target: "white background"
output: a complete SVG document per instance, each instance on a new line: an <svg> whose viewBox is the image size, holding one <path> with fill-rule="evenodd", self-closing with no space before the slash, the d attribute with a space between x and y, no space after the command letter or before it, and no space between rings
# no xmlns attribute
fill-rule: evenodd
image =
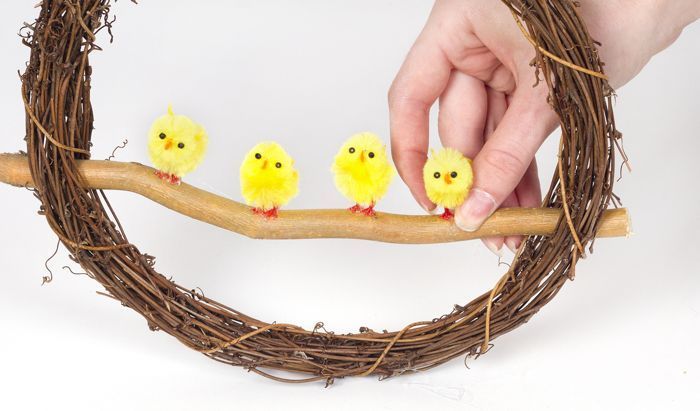
<svg viewBox="0 0 700 411"><path fill-rule="evenodd" d="M339 380L328 390L322 384L283 385L207 359L164 334L149 331L142 317L97 293L100 287L85 276L75 276L60 267L72 264L63 249L47 264L55 274L53 283L41 287L45 259L52 254L57 240L37 211L39 205L28 191L0 185L0 279L1 283L0 388L2 409L296 409L528 409L689 409L700 400L700 279L697 258L700 109L697 104L700 24L689 28L676 44L655 58L639 77L620 91L615 111L634 170L615 187L633 216L634 237L597 241L594 255L579 264L576 278L526 326L498 339L489 354L477 360L455 360L429 372L379 382L374 378ZM243 154L259 140L276 138L296 158L301 177L301 193L290 208L344 207L349 205L335 192L328 169L339 143L355 131L372 130L388 139L386 90L428 14L431 1L241 1L146 1L137 6L125 0L116 4L115 43L94 54L93 101L96 113L94 158L104 158L127 137L128 147L118 152L117 160L146 162L145 133L151 121L169 104L207 125L212 147L204 165L185 181L240 201L237 170ZM131 241L157 258L157 269L189 287L201 286L205 293L261 320L297 323L309 328L319 320L337 332L355 331L363 325L376 329L399 329L409 322L437 317L491 287L505 269L480 243L421 246L404 246L355 241L255 241L185 218L128 193L109 194ZM34 0L0 4L0 153L23 149L24 123L17 73L29 56L16 34L21 23L35 18ZM379 208L392 212L421 213L398 179ZM556 142L553 137L539 153L543 184L548 184L554 166Z"/></svg>

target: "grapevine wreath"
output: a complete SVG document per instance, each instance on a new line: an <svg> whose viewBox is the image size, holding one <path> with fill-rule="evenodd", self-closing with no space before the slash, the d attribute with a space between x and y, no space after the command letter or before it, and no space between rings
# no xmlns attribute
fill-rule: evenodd
<svg viewBox="0 0 700 411"><path fill-rule="evenodd" d="M41 204L40 211L75 261L115 299L144 317L152 331L164 331L205 356L284 382L332 381L339 377L376 375L382 378L429 369L458 356L485 354L494 338L517 328L548 303L574 274L577 261L589 252L596 237L625 235L628 231L626 210L607 207L620 205L612 191L621 135L616 129L612 107L613 95L597 52L597 44L590 36L573 0L502 0L536 51L534 81L547 83L550 104L561 119L561 139L558 164L540 210L513 209L497 211L477 233L465 233L436 216L404 216L377 212L376 218L362 218L340 210L283 210L275 222L253 217L245 206L185 184L178 186L161 183L150 168L138 164L90 160L94 114L90 99L91 80L90 52L98 50L97 35L104 30L111 38L110 0L42 0L38 18L22 30L23 43L31 49L30 61L21 77L23 102L26 109L26 153L0 155L0 181L33 189ZM292 324L262 322L179 284L156 271L154 258L130 243L103 190L127 190L140 194L186 215L255 238L355 238L402 243L447 242L492 235L528 234L508 271L490 291L438 318L411 323L396 332L376 332L363 327L355 334L337 334L326 330L320 322L311 331ZM300 374L298 379L280 378L278 370Z"/></svg>

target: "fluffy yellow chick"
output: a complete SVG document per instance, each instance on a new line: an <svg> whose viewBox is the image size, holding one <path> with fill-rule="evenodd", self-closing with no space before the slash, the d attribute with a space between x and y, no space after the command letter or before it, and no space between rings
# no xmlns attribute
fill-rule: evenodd
<svg viewBox="0 0 700 411"><path fill-rule="evenodd" d="M335 176L334 180L337 188L344 196L357 204L348 210L356 213L361 213L371 217L375 215L374 206L386 193L395 173L387 158L385 144L374 134L365 132L354 135L343 144L336 156L332 168Z"/></svg>
<svg viewBox="0 0 700 411"><path fill-rule="evenodd" d="M298 173L294 168L294 161L279 144L272 142L263 142L255 146L246 156L240 168L240 183L243 196L248 205L253 206L253 212L268 218L276 218L278 208L288 203L298 192Z"/></svg>
<svg viewBox="0 0 700 411"><path fill-rule="evenodd" d="M152 124L149 134L148 149L150 159L157 169L156 175L165 181L179 185L183 176L192 171L202 162L208 145L208 137L204 128L185 116L173 114L172 106L168 106L168 113L160 117Z"/></svg>
<svg viewBox="0 0 700 411"><path fill-rule="evenodd" d="M470 160L456 150L449 148L444 148L436 152L431 150L431 156L426 163L423 170L424 185L428 196L430 200L445 209L442 218L448 220L454 216L453 210L464 202L467 197L473 182L473 174Z"/></svg>

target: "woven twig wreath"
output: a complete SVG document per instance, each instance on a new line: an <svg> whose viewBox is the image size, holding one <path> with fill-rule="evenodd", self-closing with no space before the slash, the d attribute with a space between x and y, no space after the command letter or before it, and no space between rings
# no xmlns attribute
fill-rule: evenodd
<svg viewBox="0 0 700 411"><path fill-rule="evenodd" d="M111 29L110 0L43 0L37 22L26 27L24 42L31 50L31 58L21 83L26 112L27 151L33 181L47 221L76 261L115 298L144 317L152 330L163 330L187 346L221 362L242 367L265 376L286 382L333 381L336 377L374 375L384 377L428 369L459 356L484 354L492 339L523 324L554 297L568 279L573 277L577 260L593 242L603 213L613 199L615 145L619 143L611 106L612 91L607 82L594 44L572 0L503 0L537 52L534 63L538 77L550 88L549 102L561 119L562 134L559 162L543 206L565 210L553 235L527 237L509 270L490 291L436 319L411 323L399 331L379 333L363 329L357 334L333 334L319 325L310 331L294 325L262 322L170 281L154 269L154 257L143 254L129 240L102 190L87 189L77 170L77 160L89 158L93 126L93 112L90 99L90 53L98 48L95 35L102 29ZM276 369L306 374L299 380L288 380L269 374Z"/></svg>

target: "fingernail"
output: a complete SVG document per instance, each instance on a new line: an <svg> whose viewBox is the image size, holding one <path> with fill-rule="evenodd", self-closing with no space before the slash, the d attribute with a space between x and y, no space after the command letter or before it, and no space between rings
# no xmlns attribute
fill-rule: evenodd
<svg viewBox="0 0 700 411"><path fill-rule="evenodd" d="M499 259L503 257L503 254L502 243L498 242L499 246L494 240L488 239L482 239L482 241L490 251L494 254L499 257Z"/></svg>
<svg viewBox="0 0 700 411"><path fill-rule="evenodd" d="M493 197L484 191L479 189L473 189L470 193L466 201L458 210L455 217L455 224L461 229L468 232L476 231L483 223L496 209L496 203Z"/></svg>
<svg viewBox="0 0 700 411"><path fill-rule="evenodd" d="M438 208L439 207L435 206L431 208L428 206L423 204L422 207L425 211L427 213L431 215L435 215L439 213Z"/></svg>
<svg viewBox="0 0 700 411"><path fill-rule="evenodd" d="M508 238L505 243L509 250L515 254L516 254L519 247L520 247L521 241L512 238Z"/></svg>

